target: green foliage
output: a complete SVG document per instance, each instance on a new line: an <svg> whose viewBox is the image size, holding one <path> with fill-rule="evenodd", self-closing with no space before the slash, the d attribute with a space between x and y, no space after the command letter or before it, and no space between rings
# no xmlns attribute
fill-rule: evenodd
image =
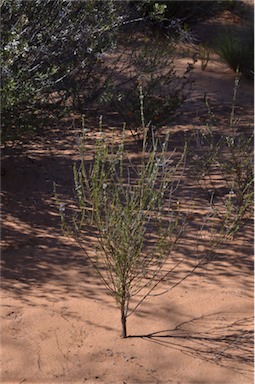
<svg viewBox="0 0 255 384"><path fill-rule="evenodd" d="M85 98L91 99L101 85L100 78L98 55L111 48L114 41L114 35L117 27L122 20L116 6L117 2L113 0L105 2L95 0L81 1L38 0L32 2L24 0L4 0L1 4L2 23L1 28L1 68L2 82L1 86L2 96L2 134L4 138L12 137L12 131L17 129L16 125L27 118L27 113L34 114L46 99L51 100L53 92L57 92L60 101L65 100L70 96L74 97L81 86ZM20 117L15 120L15 116Z"/></svg>
<svg viewBox="0 0 255 384"><path fill-rule="evenodd" d="M216 39L215 44L216 49L219 54L227 63L234 71L239 71L249 78L253 78L254 72L254 32L253 21L252 25L244 27L239 27L235 26L226 28L223 29Z"/></svg>
<svg viewBox="0 0 255 384"><path fill-rule="evenodd" d="M193 1L159 0L142 0L144 1L133 2L137 7L143 15L149 17L150 20L159 21L168 21L174 18L179 20L183 22L193 23L213 16L217 13L225 9L231 9L235 8L235 4L239 2L230 0L226 1ZM167 25L167 22L164 24Z"/></svg>

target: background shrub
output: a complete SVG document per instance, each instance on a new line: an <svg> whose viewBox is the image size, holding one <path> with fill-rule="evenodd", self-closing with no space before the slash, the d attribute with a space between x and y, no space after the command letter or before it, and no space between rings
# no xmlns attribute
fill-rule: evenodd
<svg viewBox="0 0 255 384"><path fill-rule="evenodd" d="M186 23L191 24L209 18L226 9L234 10L238 5L239 1L228 0L222 1L201 1L197 0L193 1L159 0L158 1L152 0L144 0L142 1L137 1L131 2L132 6L136 8L138 12L140 12L143 17L146 17L150 20L156 22L161 22L163 26L168 26L168 21L174 18L179 19L182 23Z"/></svg>
<svg viewBox="0 0 255 384"><path fill-rule="evenodd" d="M132 47L127 55L127 47L118 45L118 57L110 63L104 61L105 54L111 54L117 45L117 35L122 31L127 39L129 33L134 44L140 27L144 27L144 18L134 19L136 12L130 11L129 2L113 0L107 1L92 0L82 1L39 0L32 2L24 0L4 0L1 4L2 22L1 30L2 38L1 44L2 106L2 140L9 140L32 131L36 126L44 123L43 117L48 119L53 112L65 112L66 108L73 108L82 112L91 103L100 99L109 100L109 95L113 94L111 99L122 112L124 106L129 107L129 113L139 110L139 94L137 98L137 82L139 75L145 79L143 83L148 117L153 123L165 114L167 115L176 109L182 99L179 89L182 85L178 84L172 64L169 66L168 73L158 74L165 64L169 65L169 58L163 44L153 43L153 52L151 52L150 41L140 41L138 46ZM162 82L171 84L171 93L168 97L162 92ZM123 81L118 81L118 76L124 78L124 82L129 84L130 95L125 94L127 87L123 87ZM174 28L178 30L178 23L174 23ZM125 53L124 64L122 59ZM154 34L152 30L150 38ZM142 25L136 22L141 21Z"/></svg>
<svg viewBox="0 0 255 384"><path fill-rule="evenodd" d="M2 23L1 30L2 40L1 44L2 104L2 133L5 138L16 136L20 128L26 129L29 115L34 116L45 101L57 95L60 103L71 95L74 99L81 86L84 94L91 100L101 87L98 55L111 48L114 43L114 35L118 25L122 20L119 7L116 1L112 0L106 2L94 0L80 1L39 0L33 1L5 0L1 4Z"/></svg>
<svg viewBox="0 0 255 384"><path fill-rule="evenodd" d="M101 98L113 111L118 113L122 121L126 122L133 135L137 141L141 141L143 134L141 123L140 107L142 98L146 126L155 131L164 125L169 124L178 107L183 103L192 85L192 77L193 63L189 63L182 73L177 74L175 66L175 56L176 40L169 37L167 35L162 38L156 36L150 31L146 30L141 33L130 33L125 45L125 53L120 68L115 73L119 72L119 76L112 78Z"/></svg>
<svg viewBox="0 0 255 384"><path fill-rule="evenodd" d="M248 25L250 26L242 27L234 26L223 29L219 34L215 42L216 49L219 54L227 63L234 71L239 71L249 78L253 78L254 72L254 29L253 25Z"/></svg>

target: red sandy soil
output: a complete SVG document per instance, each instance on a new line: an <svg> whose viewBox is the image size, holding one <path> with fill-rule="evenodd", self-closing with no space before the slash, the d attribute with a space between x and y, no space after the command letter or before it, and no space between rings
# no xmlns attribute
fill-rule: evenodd
<svg viewBox="0 0 255 384"><path fill-rule="evenodd" d="M227 243L219 249L212 263L165 295L148 299L128 320L128 333L131 337L121 340L120 315L114 302L97 279L82 250L61 233L59 219L54 203L52 182L56 182L67 200L73 195L72 166L78 155L75 135L78 131L67 121L50 128L45 135L28 142L18 143L3 150L3 162L6 172L2 179L2 275L1 306L1 382L15 384L96 383L133 384L137 383L160 384L167 383L192 384L249 384L253 382L253 230L252 222L232 241ZM198 65L195 71L196 80L192 93L176 121L173 131L185 131L204 124L203 96L205 91L212 102L215 114L219 116L224 125L226 114L230 109L235 74L215 56L203 73ZM242 78L237 100L241 130L251 130L253 122L253 84Z"/></svg>

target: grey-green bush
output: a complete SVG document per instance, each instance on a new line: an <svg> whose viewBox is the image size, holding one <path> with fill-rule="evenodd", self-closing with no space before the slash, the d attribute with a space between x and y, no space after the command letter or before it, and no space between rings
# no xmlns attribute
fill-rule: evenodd
<svg viewBox="0 0 255 384"><path fill-rule="evenodd" d="M39 0L35 1L3 0L1 4L1 51L2 137L6 139L17 136L19 129L25 130L29 124L34 124L33 118L38 115L40 108L49 97L52 103L53 96L60 103L71 95L74 100L81 87L85 99L93 99L102 85L100 81L100 68L98 55L111 48L114 43L114 35L122 18L125 7L120 11L119 2L112 0L106 2L94 0L81 1Z"/></svg>

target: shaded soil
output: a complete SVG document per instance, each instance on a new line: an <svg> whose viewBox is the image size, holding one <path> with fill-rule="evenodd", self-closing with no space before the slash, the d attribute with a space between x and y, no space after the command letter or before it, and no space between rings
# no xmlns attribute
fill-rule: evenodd
<svg viewBox="0 0 255 384"><path fill-rule="evenodd" d="M1 331L1 349L2 383L110 383L115 384L156 383L247 384L253 382L253 223L249 222L236 238L220 248L212 262L173 290L162 296L148 299L128 320L128 339L120 339L120 316L114 302L97 279L82 250L61 232L59 216L54 203L53 186L55 181L66 202L72 204L73 192L72 169L74 161L78 160L77 137L81 120L77 117L76 127L71 120L64 120L46 130L46 134L28 142L19 142L2 150L2 165L5 170L2 181ZM203 72L198 65L195 71L195 81L192 93L169 128L177 142L181 133L205 126L204 92L206 93L224 131L231 106L235 74L215 55ZM237 100L237 112L240 117L239 130L245 132L253 130L253 84L242 78ZM93 250L93 236L88 231L86 240ZM192 242L185 245L185 252L192 252ZM89 138L89 150L93 149L93 133ZM179 66L185 65L188 59L179 60Z"/></svg>

